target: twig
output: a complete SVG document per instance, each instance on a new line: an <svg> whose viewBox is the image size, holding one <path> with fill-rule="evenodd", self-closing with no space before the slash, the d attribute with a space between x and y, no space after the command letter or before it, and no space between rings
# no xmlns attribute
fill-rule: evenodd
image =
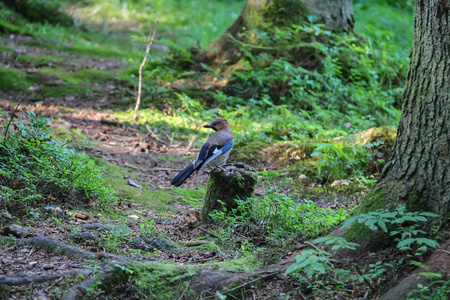
<svg viewBox="0 0 450 300"><path fill-rule="evenodd" d="M10 124L11 124L13 117L14 119L15 113L16 113L19 106L23 101L25 98L26 97L22 97L22 98L19 102L15 108L15 110L14 110L12 115L7 125L4 135L4 142L3 146L7 145L6 144L7 136Z"/></svg>
<svg viewBox="0 0 450 300"><path fill-rule="evenodd" d="M185 294L189 287L189 283L188 283L185 289L181 295L178 299L179 300L181 300Z"/></svg>
<svg viewBox="0 0 450 300"><path fill-rule="evenodd" d="M150 136L155 139L159 142L167 146L168 144L168 143L160 139L152 130L148 124L146 124L146 128L148 131L147 137L148 136Z"/></svg>
<svg viewBox="0 0 450 300"><path fill-rule="evenodd" d="M137 117L137 112L140 104L142 88L142 77L143 69L147 60L147 57L152 46L153 42L155 36L158 23L158 21L157 21L154 28L153 33L150 33L146 48L146 54L140 66L139 71L139 81L138 92L134 114L133 120L136 121Z"/></svg>

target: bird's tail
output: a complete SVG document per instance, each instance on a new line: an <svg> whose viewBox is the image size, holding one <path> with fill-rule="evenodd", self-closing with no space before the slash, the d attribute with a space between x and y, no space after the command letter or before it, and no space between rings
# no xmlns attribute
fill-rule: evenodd
<svg viewBox="0 0 450 300"><path fill-rule="evenodd" d="M193 164L190 164L183 170L172 179L171 184L177 187L182 185L189 176L194 172L194 168Z"/></svg>

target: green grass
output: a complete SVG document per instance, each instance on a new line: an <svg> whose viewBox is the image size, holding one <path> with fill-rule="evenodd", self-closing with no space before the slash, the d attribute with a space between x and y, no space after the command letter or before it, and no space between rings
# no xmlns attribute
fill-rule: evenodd
<svg viewBox="0 0 450 300"><path fill-rule="evenodd" d="M167 39L181 47L206 46L213 41L235 21L243 9L245 1L241 0L221 1L209 1L197 0L179 1L175 0L163 1L158 0L134 1L124 1L112 0L94 1L86 0L65 9L67 13L89 24L93 24L104 31L115 29L125 31L134 30L137 38L146 39L149 31L157 21L159 22L157 31L159 39Z"/></svg>
<svg viewBox="0 0 450 300"><path fill-rule="evenodd" d="M19 70L8 68L0 67L0 91L28 92L29 92L28 88L32 86L33 82L28 78L27 73Z"/></svg>

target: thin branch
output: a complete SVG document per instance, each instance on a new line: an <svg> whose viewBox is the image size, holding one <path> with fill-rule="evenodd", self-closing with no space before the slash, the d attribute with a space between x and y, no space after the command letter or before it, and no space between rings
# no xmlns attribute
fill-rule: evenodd
<svg viewBox="0 0 450 300"><path fill-rule="evenodd" d="M148 124L146 124L146 128L148 131L147 136L150 136L155 139L162 144L166 145L167 147L168 145L168 143L160 139L152 130Z"/></svg>
<svg viewBox="0 0 450 300"><path fill-rule="evenodd" d="M188 283L185 289L181 295L178 299L179 300L181 300L185 294L189 287L189 283Z"/></svg>
<svg viewBox="0 0 450 300"><path fill-rule="evenodd" d="M11 117L10 118L5 131L4 134L4 142L3 146L6 146L6 142L9 128L10 125L20 104L22 103L25 98L26 97L22 97L22 98L17 105L14 110Z"/></svg>
<svg viewBox="0 0 450 300"><path fill-rule="evenodd" d="M150 33L149 36L146 48L146 54L140 66L139 71L139 81L138 92L134 114L133 120L136 121L137 117L137 112L140 104L142 88L142 77L143 69L146 63L147 59L147 57L152 46L156 33L158 22L157 20L153 33Z"/></svg>

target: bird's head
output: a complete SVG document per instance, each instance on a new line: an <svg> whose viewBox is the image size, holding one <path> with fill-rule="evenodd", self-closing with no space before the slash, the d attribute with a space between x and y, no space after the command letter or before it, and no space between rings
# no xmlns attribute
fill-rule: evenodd
<svg viewBox="0 0 450 300"><path fill-rule="evenodd" d="M206 125L205 125L202 127L214 129L212 130L217 131L229 129L230 129L230 126L227 120L223 118L216 118Z"/></svg>

